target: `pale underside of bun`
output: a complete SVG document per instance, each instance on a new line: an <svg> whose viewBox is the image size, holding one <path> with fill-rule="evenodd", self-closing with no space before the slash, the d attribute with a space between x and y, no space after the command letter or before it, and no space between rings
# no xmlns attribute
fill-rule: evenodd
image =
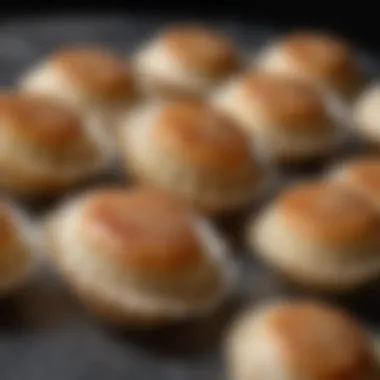
<svg viewBox="0 0 380 380"><path fill-rule="evenodd" d="M131 324L156 325L166 321L176 321L211 313L219 306L231 292L235 279L235 270L233 262L229 259L226 246L208 223L202 220L195 220L197 232L204 246L204 254L208 255L211 265L209 273L197 274L187 286L191 291L191 286L198 289L198 294L196 298L189 293L188 297L181 297L181 294L170 294L177 287L174 283L168 288L163 287L162 292L158 287L153 291L149 279L140 278L136 280L133 274L119 267L106 259L102 253L93 252L85 245L77 231L77 227L82 213L81 200L73 200L50 217L46 225L50 252L59 270L74 290L95 313L109 321L127 326ZM207 285L206 293L202 295L202 289L198 286L205 280L207 284L207 276L211 276L215 281L211 287ZM167 293L169 288L173 290ZM171 281L168 279L162 281Z"/></svg>

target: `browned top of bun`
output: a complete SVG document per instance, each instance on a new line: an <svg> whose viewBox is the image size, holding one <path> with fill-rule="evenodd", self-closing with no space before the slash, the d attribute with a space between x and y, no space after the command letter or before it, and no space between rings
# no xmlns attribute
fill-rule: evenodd
<svg viewBox="0 0 380 380"><path fill-rule="evenodd" d="M168 29L163 36L163 42L173 55L175 55L182 64L193 70L198 70L206 75L218 77L227 75L234 71L238 66L238 59L236 50L230 41L224 36L218 34L206 28L195 26L179 26Z"/></svg>
<svg viewBox="0 0 380 380"><path fill-rule="evenodd" d="M132 71L128 64L110 52L106 51L86 48L68 48L56 52L52 59L54 65L63 71L70 79L79 88L95 99L110 101L118 101L132 98L135 94L135 84Z"/></svg>
<svg viewBox="0 0 380 380"><path fill-rule="evenodd" d="M347 86L347 81L351 85L353 80L355 82L359 80L359 71L355 61L355 56L349 45L341 38L320 33L304 32L306 33L295 33L287 37L284 42L284 46L285 52L305 70L313 76L322 80L330 82L334 85L343 86Z"/></svg>
<svg viewBox="0 0 380 380"><path fill-rule="evenodd" d="M64 149L83 134L83 127L80 118L71 110L55 101L45 98L37 96L25 96L17 94L0 94L0 113L1 127L10 129L22 139L35 144L56 149Z"/></svg>
<svg viewBox="0 0 380 380"><path fill-rule="evenodd" d="M344 312L330 307L307 302L298 302L281 308L272 314L269 322L271 330L280 344L286 362L290 367L291 373L298 375L296 377L314 380L353 380L366 378L373 367L373 360L369 342L365 333L360 327L357 322Z"/></svg>
<svg viewBox="0 0 380 380"><path fill-rule="evenodd" d="M194 101L174 101L164 107L158 117L156 124L155 135L157 139L163 145L182 160L186 160L192 164L213 170L219 170L227 173L236 172L237 168L241 168L246 167L252 164L253 157L250 144L246 137L232 121L224 115L200 102Z"/></svg>
<svg viewBox="0 0 380 380"><path fill-rule="evenodd" d="M363 242L373 242L378 236L380 244L380 219L373 206L361 197L342 186L335 184L330 184L313 182L294 186L284 192L278 200L279 209L287 219L288 223L292 224L305 233L314 235L316 239L339 245L348 245L363 244Z"/></svg>
<svg viewBox="0 0 380 380"><path fill-rule="evenodd" d="M251 72L243 80L243 89L246 100L252 99L252 102L257 102L263 107L268 118L281 127L297 131L301 131L305 130L311 133L314 129L317 134L324 130L330 130L331 124L328 119L324 102L320 93L312 86L300 80L282 75L259 72Z"/></svg>
<svg viewBox="0 0 380 380"><path fill-rule="evenodd" d="M112 189L97 192L87 201L83 223L83 231L88 240L95 250L101 252L110 260L129 270L155 275L174 275L196 267L203 259L202 247L194 228L192 219L184 207L175 199L158 191L137 189L127 190Z"/></svg>

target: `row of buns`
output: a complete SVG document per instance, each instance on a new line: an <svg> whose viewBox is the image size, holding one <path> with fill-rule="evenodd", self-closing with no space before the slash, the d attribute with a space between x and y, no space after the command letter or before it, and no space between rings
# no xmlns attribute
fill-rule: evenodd
<svg viewBox="0 0 380 380"><path fill-rule="evenodd" d="M43 223L48 255L73 292L83 303L87 309L106 322L122 328L152 328L211 314L233 293L238 273L227 244L210 223L167 194L147 189L95 189L66 201L49 215ZM225 357L229 378L235 380L257 379L276 380L303 378L313 380L375 380L379 378L379 359L374 340L356 318L340 308L318 301L307 299L280 299L265 302L248 309L236 318L227 331L225 346ZM364 236L373 239L375 217L367 206L338 188L335 183L324 188L316 184L295 188L282 197L282 208L277 208L277 213L287 211L287 233L295 235L306 231L307 217L319 215L303 238L314 251L315 258L301 246L295 247L294 254L293 270L301 276L314 259L312 278L320 269L325 276L327 265L322 261L340 261L340 267L334 266L334 275L345 284L349 276L369 265L370 251L363 252L364 257L358 257L358 246L366 245ZM20 214L8 204L1 204L1 229L8 234L1 237L1 290L5 291L20 285L33 266L31 253L32 239ZM343 216L333 221L345 224L330 231L322 225L324 217L332 217L336 207L331 205L331 197L344 197L337 207L344 211ZM328 197L324 204L313 205L315 192L323 191ZM277 244L277 253L286 245L277 234L272 238ZM327 244L329 256L319 249L321 244ZM356 260L357 269L353 269L351 260ZM285 263L284 257L290 252L285 250L281 259ZM292 211L292 204L298 206ZM8 259L7 267L2 265Z"/></svg>
<svg viewBox="0 0 380 380"><path fill-rule="evenodd" d="M228 69L236 66L236 50L226 37L204 28L183 26L166 30L145 47L128 63L113 53L102 49L73 47L59 50L21 75L17 88L12 91L3 91L0 97L0 117L3 130L0 164L1 175L0 188L10 193L25 196L43 196L58 194L109 169L116 158L122 161L126 174L151 185L176 192L202 208L217 212L231 209L250 201L278 166L323 162L338 155L345 145L347 135L355 133L372 146L378 146L377 115L380 93L375 85L361 93L353 108L345 95L358 85L361 69L353 63L356 57L344 41L318 33L299 33L285 37L255 56L260 64L233 73ZM197 93L202 96L184 95L184 87L158 97L145 90L144 82L159 81L160 87L199 86ZM216 84L204 95L202 80ZM257 57L272 57L274 50L283 60Z"/></svg>
<svg viewBox="0 0 380 380"><path fill-rule="evenodd" d="M17 89L0 95L0 188L10 196L45 198L60 195L86 181L112 169L115 160L121 160L126 176L134 182L133 186L96 187L64 199L44 216L42 223L33 220L5 197L0 203L0 294L6 296L26 284L41 259L50 261L83 305L101 319L121 327L156 327L213 313L235 294L239 277L232 247L208 217L258 204L273 184L279 166L313 161L322 162L338 154L348 131L378 148L380 137L377 124L380 96L376 85L366 89L366 79L349 44L337 38L318 33L295 33L274 42L247 62L228 38L206 28L182 26L166 30L140 49L130 63L110 52L92 48L70 48L56 52L20 77ZM380 278L380 157L371 156L346 161L330 169L318 179L292 184L248 220L246 240L253 257L263 261L282 276L305 287L336 293L352 291ZM228 334L226 358L232 380L299 380L375 380L379 378L379 367L371 340L357 321L343 310L315 301L290 300L257 306L236 320Z"/></svg>
<svg viewBox="0 0 380 380"><path fill-rule="evenodd" d="M166 304L173 296L177 303L173 310L187 314L194 306L217 305L234 287L236 280L236 267L230 245L211 221L169 192L146 187L134 186L127 188L113 186L91 189L65 199L50 211L42 223L42 234L32 230L30 224L16 206L2 202L1 213L2 274L0 280L6 285L23 280L37 248L42 249L74 287L89 292L96 298L102 296L108 302L125 302L129 309L129 303L140 305L140 290L149 293L148 310L156 304L160 310L160 299ZM347 161L330 170L322 178L298 182L284 189L258 212L248 219L246 233L248 246L256 257L261 259L282 276L307 288L335 293L350 292L380 279L380 157L368 156ZM38 223L34 223L32 228L41 230Z"/></svg>

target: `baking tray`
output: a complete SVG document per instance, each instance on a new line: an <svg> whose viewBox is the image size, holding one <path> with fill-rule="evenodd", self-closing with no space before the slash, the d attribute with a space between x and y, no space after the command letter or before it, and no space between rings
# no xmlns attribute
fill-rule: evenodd
<svg viewBox="0 0 380 380"><path fill-rule="evenodd" d="M235 255L241 272L238 295L231 303L210 318L152 332L117 333L93 320L68 293L52 270L47 266L25 291L0 303L0 380L126 380L142 380L146 379L167 380L205 380L225 378L221 347L223 336L233 315L243 307L271 297L305 295L280 282L270 271L245 252L235 232L241 230L243 222L237 217L219 222L219 227L227 232L236 249ZM109 47L124 54L132 53L140 44L165 25L176 20L172 18L127 15L119 16L109 16L45 17L3 21L0 27L0 85L4 87L11 86L21 72L53 50L63 45L75 43L90 44ZM208 24L229 34L244 51L252 52L280 32L271 26L244 24L225 19L217 21L204 20ZM330 300L347 308L359 317L373 332L380 328L380 289L372 288L362 293L348 297L339 297ZM360 52L363 66L372 75L376 75L378 66L376 58L365 52ZM300 176L292 174L283 177L280 184L289 184ZM116 172L102 182L114 183L122 181ZM37 215L44 211L45 206L32 210Z"/></svg>

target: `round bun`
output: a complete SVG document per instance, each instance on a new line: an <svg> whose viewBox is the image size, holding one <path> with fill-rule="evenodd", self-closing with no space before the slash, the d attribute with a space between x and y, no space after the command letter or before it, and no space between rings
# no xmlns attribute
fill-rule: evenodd
<svg viewBox="0 0 380 380"><path fill-rule="evenodd" d="M268 304L264 304L247 312L236 321L231 330L227 342L227 360L231 378L237 380L253 379L278 380L294 380L298 379L319 380L333 380L337 379L354 380L376 380L379 376L379 370L375 361L373 346L365 331L355 319L340 309L321 303L303 300L304 301L279 301Z"/></svg>
<svg viewBox="0 0 380 380"><path fill-rule="evenodd" d="M376 150L380 150L380 132L379 128L380 118L380 84L375 84L365 90L358 99L354 105L353 110L353 121L354 119L353 128L355 133L366 143Z"/></svg>
<svg viewBox="0 0 380 380"><path fill-rule="evenodd" d="M87 123L72 110L52 100L38 96L29 96L3 92L0 96L0 125L1 131L0 142L1 146L0 153L0 187L5 190L18 195L29 196L39 196L52 195L92 176L105 168L109 156L108 147L102 135L101 128L95 122Z"/></svg>
<svg viewBox="0 0 380 380"><path fill-rule="evenodd" d="M29 279L36 262L35 251L35 234L27 217L15 206L4 199L0 199L0 296L5 296L17 290L26 283Z"/></svg>
<svg viewBox="0 0 380 380"><path fill-rule="evenodd" d="M363 82L362 74L357 62L353 51L346 41L336 36L327 35L322 33L304 32L297 32L282 38L279 42L269 45L259 56L254 59L256 67L263 70L268 71L286 74L290 76L294 76L309 80L325 89L332 91L346 98L350 98L357 94Z"/></svg>
<svg viewBox="0 0 380 380"><path fill-rule="evenodd" d="M151 103L141 108L121 125L121 151L124 156L125 168L144 184L172 192L190 204L206 212L217 213L239 207L254 199L262 185L264 176L262 167L255 156L251 142L228 118L201 102L190 100L181 100L163 104Z"/></svg>
<svg viewBox="0 0 380 380"><path fill-rule="evenodd" d="M71 47L54 52L50 57L43 62L38 64L20 78L20 88L25 91L55 97L82 112L94 115L111 124L118 117L134 104L138 96L132 68L124 61L109 51L91 48Z"/></svg>
<svg viewBox="0 0 380 380"><path fill-rule="evenodd" d="M312 86L303 81L278 74L259 72L252 72L230 83L215 93L212 98L212 103L226 112L243 127L257 141L260 146L265 148L272 159L280 163L302 163L306 161L314 161L330 155L336 149L338 142L338 133L335 120L330 114L319 91Z"/></svg>
<svg viewBox="0 0 380 380"><path fill-rule="evenodd" d="M380 217L373 206L360 196L340 184L319 182L312 182L292 186L277 197L249 227L248 242L261 258L291 280L311 288L328 291L348 291L380 277Z"/></svg>
<svg viewBox="0 0 380 380"><path fill-rule="evenodd" d="M335 167L328 173L328 177L335 181L345 185L350 189L356 192L373 204L376 208L380 208L380 156L374 156L366 156L354 159L339 165Z"/></svg>
<svg viewBox="0 0 380 380"><path fill-rule="evenodd" d="M135 64L139 80L144 91L154 96L168 98L181 96L190 97L203 95L207 93L221 82L235 73L239 66L239 60L234 46L226 37L206 28L195 26L183 25L170 28L166 30L139 51L136 56Z"/></svg>
<svg viewBox="0 0 380 380"><path fill-rule="evenodd" d="M210 313L222 303L231 291L234 282L235 268L233 261L229 258L226 246L214 228L203 219L193 214L177 200L166 194L157 191L135 188L130 190L116 189L95 190L66 202L49 217L46 223L46 234L50 249L57 266L72 288L90 309L105 320L120 326L147 325L152 326L181 320Z"/></svg>

